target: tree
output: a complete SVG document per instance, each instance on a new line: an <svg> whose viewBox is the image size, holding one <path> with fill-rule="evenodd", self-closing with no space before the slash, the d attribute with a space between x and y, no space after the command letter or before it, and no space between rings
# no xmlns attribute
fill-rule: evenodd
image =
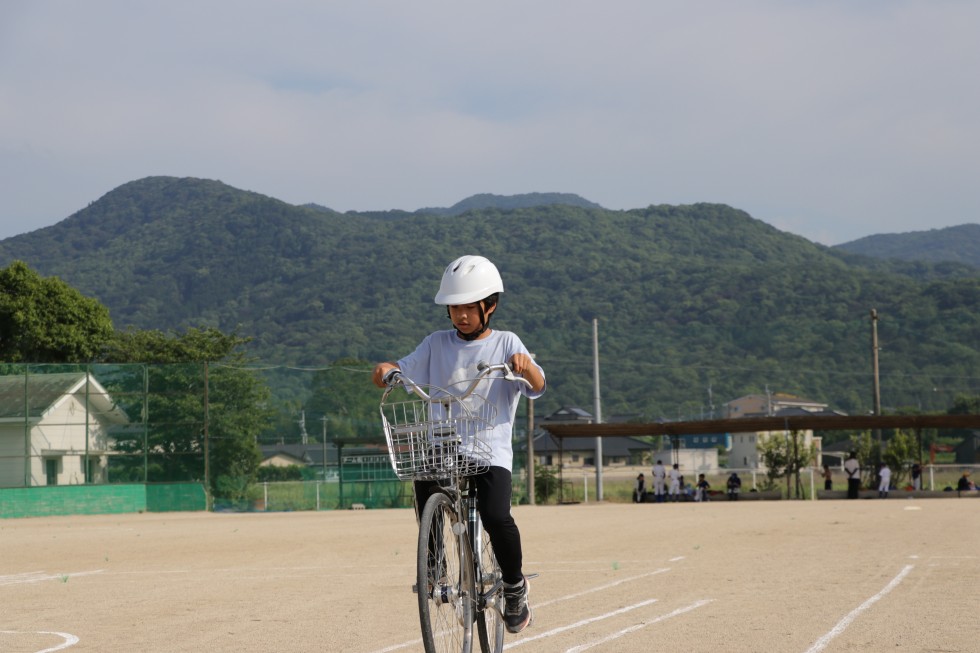
<svg viewBox="0 0 980 653"><path fill-rule="evenodd" d="M261 458L256 439L271 415L267 402L270 392L258 375L245 368L245 356L237 349L248 340L210 328L200 329L190 328L185 333L168 335L158 331L130 331L117 334L107 351L108 363L147 362L145 419L147 423L145 453L148 459L146 481L207 479L215 496L238 500L244 498L247 486L254 481ZM132 454L129 464L140 464L136 454L144 451L143 435L136 434L127 439L117 438L117 449Z"/></svg>
<svg viewBox="0 0 980 653"><path fill-rule="evenodd" d="M800 471L810 465L816 455L816 449L814 445L806 446L804 432L795 430L782 435L777 433L772 433L766 438L761 439L757 446L762 460L766 467L767 480L763 489L775 489L777 479L786 478L787 486L787 496L802 497L802 485L800 477ZM792 492L791 487L795 487L795 493ZM791 480L796 482L791 486Z"/></svg>
<svg viewBox="0 0 980 653"><path fill-rule="evenodd" d="M912 434L899 430L888 440L885 450L882 455L882 459L887 463L892 472L891 481L895 487L901 487L902 479L910 474L911 463L918 460L918 443Z"/></svg>
<svg viewBox="0 0 980 653"><path fill-rule="evenodd" d="M0 271L0 359L7 362L46 363L82 363L92 361L112 337L113 328L108 309L95 300L87 297L55 277L42 277L19 260Z"/></svg>
<svg viewBox="0 0 980 653"><path fill-rule="evenodd" d="M816 459L816 446L812 443L807 447L805 443L805 432L793 429L786 438L787 444L788 458L785 471L788 487L792 476L794 483L794 497L803 498L803 490L800 475L800 471L810 465Z"/></svg>
<svg viewBox="0 0 980 653"><path fill-rule="evenodd" d="M260 468L256 479L260 482L303 481L305 468L296 464L284 466L265 466Z"/></svg>
<svg viewBox="0 0 980 653"><path fill-rule="evenodd" d="M787 442L784 438L771 436L766 438L761 438L757 445L761 459L766 468L766 480L762 487L764 491L776 489L778 479L782 478L789 459Z"/></svg>
<svg viewBox="0 0 980 653"><path fill-rule="evenodd" d="M559 481L558 472L557 468L552 466L535 465L535 501L539 504L544 504L550 501L551 497L558 491Z"/></svg>
<svg viewBox="0 0 980 653"><path fill-rule="evenodd" d="M371 365L363 360L351 359L340 359L328 368L316 372L312 382L311 395L306 405L306 418L316 420L326 416L329 425L328 437L376 439L382 438L378 413L380 392L370 381Z"/></svg>
<svg viewBox="0 0 980 653"><path fill-rule="evenodd" d="M871 431L865 431L858 435L851 437L851 449L855 454L861 466L861 481L862 487L875 487L873 483L877 475L876 463L881 460L881 453L879 444L872 436Z"/></svg>
<svg viewBox="0 0 980 653"><path fill-rule="evenodd" d="M168 335L158 330L136 330L131 328L123 332L116 332L107 343L102 359L107 362L122 363L133 362L160 363L216 362L233 358L238 362L244 362L244 355L235 351L249 342L249 339L240 337L236 333L226 334L216 328L208 327L203 329L189 328L182 334L173 333Z"/></svg>
<svg viewBox="0 0 980 653"><path fill-rule="evenodd" d="M957 414L975 414L980 413L980 395L970 395L960 394L955 397L954 402L947 412L952 415Z"/></svg>

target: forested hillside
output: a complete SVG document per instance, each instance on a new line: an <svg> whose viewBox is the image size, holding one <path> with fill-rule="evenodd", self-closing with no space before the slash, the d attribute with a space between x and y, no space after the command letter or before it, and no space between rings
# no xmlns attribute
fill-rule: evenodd
<svg viewBox="0 0 980 653"><path fill-rule="evenodd" d="M210 326L252 337L251 353L271 365L325 365L341 359L380 360L404 355L430 330L449 327L444 309L431 303L444 265L461 253L481 253L498 263L507 286L493 326L518 332L548 372L550 388L541 403L542 415L562 405L592 406L592 319L598 318L604 416L630 415L643 420L705 415L738 395L769 390L801 394L852 413L869 411L872 404L870 308L880 314L882 404L888 409L946 410L956 394L980 391L980 273L964 266L896 265L840 253L776 229L725 205L655 206L625 212L557 204L510 209L478 208L454 216L397 212L380 214L338 213L315 207L299 207L213 181L156 177L125 184L57 225L0 242L0 266L19 258L44 275L55 275L109 307L115 328L163 329Z"/></svg>
<svg viewBox="0 0 980 653"><path fill-rule="evenodd" d="M957 226L916 232L872 235L847 243L836 246L839 250L871 257L909 261L946 262L963 263L980 269L980 224L966 224Z"/></svg>
<svg viewBox="0 0 980 653"><path fill-rule="evenodd" d="M478 194L465 199L448 208L436 208L420 209L414 213L421 214L447 215L456 216L471 210L492 209L511 210L515 209L554 205L563 205L576 207L601 209L602 207L575 194L561 193L528 193L510 196L505 196L490 194Z"/></svg>

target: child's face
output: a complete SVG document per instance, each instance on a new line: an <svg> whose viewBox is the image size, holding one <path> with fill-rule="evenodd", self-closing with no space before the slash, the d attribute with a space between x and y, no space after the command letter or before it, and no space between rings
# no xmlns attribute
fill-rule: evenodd
<svg viewBox="0 0 980 653"><path fill-rule="evenodd" d="M480 303L471 303L473 304L455 305L449 305L449 314L455 328L464 334L469 334L478 329L482 326L480 315ZM495 306L486 311L486 318L489 318L495 309Z"/></svg>

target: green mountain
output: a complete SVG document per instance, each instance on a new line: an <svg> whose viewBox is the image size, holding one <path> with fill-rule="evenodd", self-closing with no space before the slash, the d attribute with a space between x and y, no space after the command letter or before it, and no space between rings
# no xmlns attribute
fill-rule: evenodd
<svg viewBox="0 0 980 653"><path fill-rule="evenodd" d="M416 211L417 214L428 214L456 216L471 210L497 209L508 210L556 205L562 205L574 207L601 209L602 207L575 194L561 193L528 193L509 196L505 196L490 194L477 194L463 200L448 208L427 208Z"/></svg>
<svg viewBox="0 0 980 653"><path fill-rule="evenodd" d="M855 254L882 259L894 259L906 261L953 262L965 264L980 268L980 224L965 224L957 226L916 232L872 235L836 246L838 249Z"/></svg>
<svg viewBox="0 0 980 653"><path fill-rule="evenodd" d="M477 194L460 201L448 208L436 207L417 209L414 214L456 216L471 210L492 209L510 210L514 209L556 205L564 205L576 207L601 209L602 207L575 194L563 193L528 193L507 196L491 194ZM369 212L369 214L389 217L406 215L407 211L391 211ZM336 213L333 209L314 203L310 203L302 206L330 213Z"/></svg>
<svg viewBox="0 0 980 653"><path fill-rule="evenodd" d="M353 358L373 361L405 355L430 330L449 327L444 309L431 303L445 264L462 253L481 253L498 263L507 287L493 325L518 332L548 372L550 389L541 402L541 415L563 404L591 407L593 400L592 322L598 319L603 415L631 415L643 420L706 415L737 396L769 389L807 396L851 413L867 412L873 403L869 309L878 309L882 406L944 410L958 393L978 393L980 359L980 276L975 268L953 264L891 263L840 252L783 232L725 205L654 206L626 211L553 204L514 208L475 208L455 216L407 212L339 213L317 207L301 207L208 180L153 177L125 184L55 226L0 241L0 266L19 258L43 275L55 275L109 307L115 326L159 329L210 326L252 337L252 353L268 364L306 366Z"/></svg>

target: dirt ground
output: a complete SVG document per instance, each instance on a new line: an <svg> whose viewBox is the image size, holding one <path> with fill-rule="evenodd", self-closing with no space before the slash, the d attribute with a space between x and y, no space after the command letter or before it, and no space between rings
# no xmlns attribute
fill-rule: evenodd
<svg viewBox="0 0 980 653"><path fill-rule="evenodd" d="M535 622L524 634L508 638L508 650L627 652L969 652L980 651L980 620L976 617L980 560L980 502L952 499L844 501L717 502L661 505L587 504L514 508L524 539L525 571L541 574L530 586ZM413 514L405 509L330 512L247 514L174 513L0 520L0 650L5 653L178 651L239 652L292 651L407 652L420 650L413 583L415 532Z"/></svg>

